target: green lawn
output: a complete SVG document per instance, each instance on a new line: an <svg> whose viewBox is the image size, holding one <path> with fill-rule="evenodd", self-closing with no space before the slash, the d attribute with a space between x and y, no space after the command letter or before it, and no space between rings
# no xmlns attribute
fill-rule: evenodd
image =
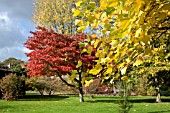
<svg viewBox="0 0 170 113"><path fill-rule="evenodd" d="M0 100L0 113L118 113L119 111L119 106L117 103L117 99L118 101L119 97L113 96L97 96L92 99L89 97L85 97L86 102L82 103L79 103L79 99L78 96L72 95L67 96L63 95L55 95L50 97L48 96L33 95L29 95L25 98L17 101L8 101ZM170 113L170 97L163 97L164 102L160 103L154 103L155 101L155 97L131 97L131 101L134 103L130 113Z"/></svg>

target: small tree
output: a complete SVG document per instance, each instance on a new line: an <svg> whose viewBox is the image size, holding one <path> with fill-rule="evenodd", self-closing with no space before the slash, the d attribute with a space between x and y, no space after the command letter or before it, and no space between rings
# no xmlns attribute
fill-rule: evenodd
<svg viewBox="0 0 170 113"><path fill-rule="evenodd" d="M27 63L28 69L28 75L33 76L53 76L55 75L59 77L63 82L69 86L74 87L78 87L80 96L80 101L82 102L84 101L83 96L83 85L85 80L88 75L88 69L91 69L93 65L96 58L94 52L95 54L95 49L92 48L91 44L86 41L91 39L91 37L84 34L81 34L73 36L72 37L60 34L55 33L55 31L46 29L41 27L37 27L37 31L33 32L30 32L34 35L33 36L28 38L27 42L25 44L28 49L32 50L33 51L27 54L29 58L28 65ZM71 84L66 80L70 80L75 82L77 84Z"/></svg>

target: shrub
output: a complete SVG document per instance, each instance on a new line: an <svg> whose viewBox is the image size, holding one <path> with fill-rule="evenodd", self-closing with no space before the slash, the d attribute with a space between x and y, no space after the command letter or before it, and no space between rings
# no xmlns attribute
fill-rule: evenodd
<svg viewBox="0 0 170 113"><path fill-rule="evenodd" d="M56 92L59 92L67 90L68 88L60 79L56 77L52 78L48 77L43 78L46 80L46 85L45 89L46 93L50 95Z"/></svg>
<svg viewBox="0 0 170 113"><path fill-rule="evenodd" d="M26 80L26 83L27 89L31 89L35 91L38 91L42 96L44 94L45 86L46 85L46 81L40 78L36 78L32 77L31 78Z"/></svg>
<svg viewBox="0 0 170 113"><path fill-rule="evenodd" d="M0 80L0 89L2 93L2 98L6 100L11 100L16 99L20 96L24 96L25 94L25 83L24 85L25 81L25 77L23 76L18 76L15 74L9 74L2 78L2 80Z"/></svg>
<svg viewBox="0 0 170 113"><path fill-rule="evenodd" d="M59 78L55 77L54 78L48 77L42 77L36 78L32 77L26 80L27 89L30 90L30 89L36 91L38 91L41 95L45 95L43 94L46 93L49 95L51 95L55 93L56 92L64 91L68 91L68 88Z"/></svg>

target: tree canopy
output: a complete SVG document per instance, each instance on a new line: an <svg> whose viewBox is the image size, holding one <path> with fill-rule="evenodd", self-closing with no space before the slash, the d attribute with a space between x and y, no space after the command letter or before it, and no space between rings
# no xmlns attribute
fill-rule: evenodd
<svg viewBox="0 0 170 113"><path fill-rule="evenodd" d="M81 21L82 24L78 23L80 29L91 25L91 30L96 29L97 33L93 37L98 36L99 38L94 42L94 46L98 48L96 53L96 57L100 58L96 62L96 66L89 72L95 75L99 74L102 69L102 65L105 65L105 73L106 78L111 77L113 78L121 76L123 79L128 78L126 72L127 68L132 65L132 66L137 67L141 65L146 61L150 62L154 60L155 65L159 64L159 62L165 62L170 54L164 51L167 46L167 44L159 44L159 46L155 46L155 43L169 37L170 31L170 23L169 25L170 19L170 10L169 6L170 4L169 0L100 0L100 7L97 7L95 2L94 2L84 0L79 2L80 3L76 5L78 9L81 13L77 15L82 17L80 18L84 18L88 21ZM115 74L116 70L120 72L120 75Z"/></svg>

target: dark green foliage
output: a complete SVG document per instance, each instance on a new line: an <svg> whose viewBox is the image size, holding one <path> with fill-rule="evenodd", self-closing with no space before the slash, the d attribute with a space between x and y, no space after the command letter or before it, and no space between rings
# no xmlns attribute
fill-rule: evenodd
<svg viewBox="0 0 170 113"><path fill-rule="evenodd" d="M170 89L169 85L170 87L170 81L169 83L170 77L170 70L161 70L157 72L156 72L154 76L150 75L149 77L148 75L148 86L151 86L155 88L156 90L156 87L160 87L161 92L160 92L162 96L166 96L170 95L170 91L169 93Z"/></svg>
<svg viewBox="0 0 170 113"><path fill-rule="evenodd" d="M21 73L25 73L25 68L24 70L23 66L25 62L19 59L14 58L10 57L12 58L9 58L5 60L2 62L0 62L0 67L6 67L8 71L16 72Z"/></svg>
<svg viewBox="0 0 170 113"><path fill-rule="evenodd" d="M12 100L16 99L20 96L24 96L25 94L25 77L23 76L18 76L15 74L9 74L2 78L2 80L0 80L0 91L1 89L3 99L8 100Z"/></svg>

